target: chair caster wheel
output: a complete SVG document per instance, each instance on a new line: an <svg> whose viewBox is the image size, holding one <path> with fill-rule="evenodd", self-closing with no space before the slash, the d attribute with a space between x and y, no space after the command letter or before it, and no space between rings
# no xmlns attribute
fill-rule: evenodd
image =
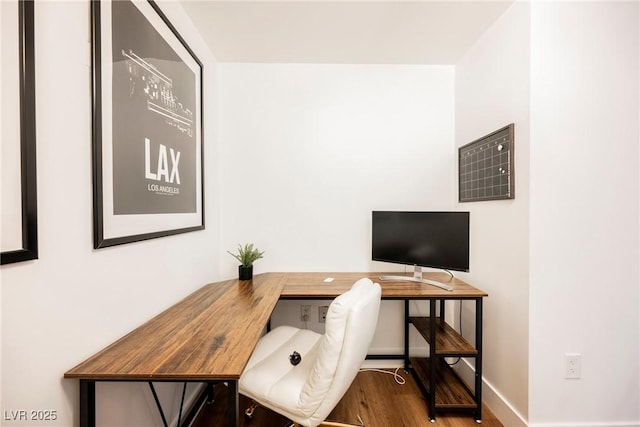
<svg viewBox="0 0 640 427"><path fill-rule="evenodd" d="M247 422L252 420L252 417L255 410L257 406L256 404L252 404L245 410L244 417Z"/></svg>

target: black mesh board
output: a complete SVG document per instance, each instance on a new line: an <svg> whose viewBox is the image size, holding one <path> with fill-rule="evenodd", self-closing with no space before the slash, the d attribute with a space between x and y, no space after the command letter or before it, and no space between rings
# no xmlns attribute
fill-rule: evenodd
<svg viewBox="0 0 640 427"><path fill-rule="evenodd" d="M514 185L514 124L510 124L488 135L474 141L459 148L459 201L464 202L509 199L515 198Z"/></svg>

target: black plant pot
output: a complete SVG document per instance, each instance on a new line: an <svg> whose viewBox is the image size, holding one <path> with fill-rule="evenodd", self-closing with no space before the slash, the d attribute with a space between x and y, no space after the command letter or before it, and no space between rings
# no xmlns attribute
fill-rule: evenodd
<svg viewBox="0 0 640 427"><path fill-rule="evenodd" d="M239 280L252 280L253 272L253 266L245 266L241 265L238 267L239 273Z"/></svg>

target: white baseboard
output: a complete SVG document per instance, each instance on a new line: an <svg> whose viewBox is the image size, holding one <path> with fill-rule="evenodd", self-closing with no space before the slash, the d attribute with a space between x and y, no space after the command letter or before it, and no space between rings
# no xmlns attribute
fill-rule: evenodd
<svg viewBox="0 0 640 427"><path fill-rule="evenodd" d="M494 414L501 422L506 427L640 427L640 421L616 422L607 422L603 421L587 423L582 422L558 423L529 423L484 377L483 379L483 403L487 405ZM456 371L467 384L473 384L475 373L474 369L466 360L462 359L463 364L458 364Z"/></svg>
<svg viewBox="0 0 640 427"><path fill-rule="evenodd" d="M483 376L482 397L483 403L489 408L505 427L528 427L527 421L487 380ZM473 384L475 380L475 370L465 359L461 359L461 363L456 365L456 371L467 384Z"/></svg>
<svg viewBox="0 0 640 427"><path fill-rule="evenodd" d="M619 422L605 422L583 423L533 423L529 424L529 427L640 427L640 419L639 421Z"/></svg>

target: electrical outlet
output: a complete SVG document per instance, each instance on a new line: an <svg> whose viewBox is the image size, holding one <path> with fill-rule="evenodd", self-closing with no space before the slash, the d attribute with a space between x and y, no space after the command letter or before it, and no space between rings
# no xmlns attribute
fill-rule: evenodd
<svg viewBox="0 0 640 427"><path fill-rule="evenodd" d="M565 353L565 378L570 379L576 379L580 378L581 374L581 355L577 353Z"/></svg>
<svg viewBox="0 0 640 427"><path fill-rule="evenodd" d="M301 320L305 322L310 321L311 315L311 305L302 305L300 306L301 310Z"/></svg>
<svg viewBox="0 0 640 427"><path fill-rule="evenodd" d="M319 321L320 323L324 323L326 320L327 313L328 309L328 306L320 306L319 309Z"/></svg>

